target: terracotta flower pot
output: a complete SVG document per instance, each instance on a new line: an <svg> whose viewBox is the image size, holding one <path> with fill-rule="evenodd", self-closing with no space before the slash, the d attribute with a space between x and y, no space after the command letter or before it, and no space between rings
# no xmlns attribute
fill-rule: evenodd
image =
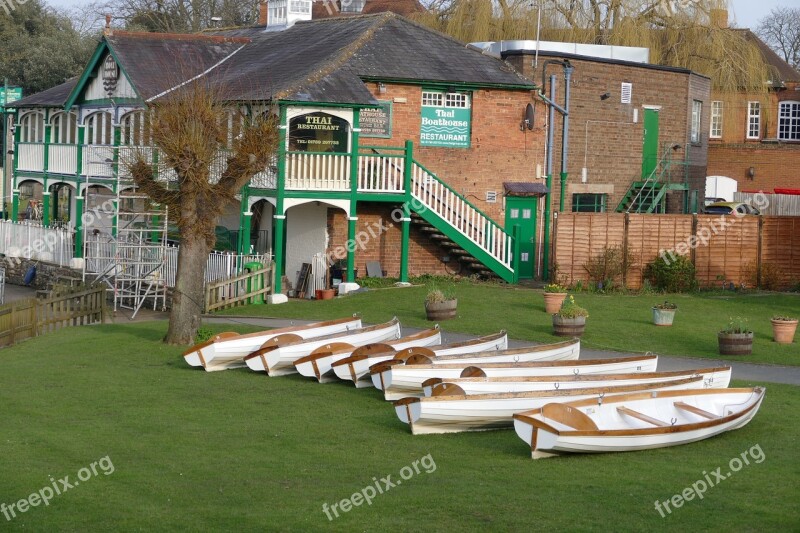
<svg viewBox="0 0 800 533"><path fill-rule="evenodd" d="M655 325L660 326L672 326L674 318L676 311L675 309L660 309L653 307L653 320Z"/></svg>
<svg viewBox="0 0 800 533"><path fill-rule="evenodd" d="M335 295L335 289L323 289L325 290L316 291L319 292L319 299L322 300L326 300L333 299Z"/></svg>
<svg viewBox="0 0 800 533"><path fill-rule="evenodd" d="M457 308L457 299L453 299L442 302L428 303L425 304L427 319L431 321L438 321L456 318Z"/></svg>
<svg viewBox="0 0 800 533"><path fill-rule="evenodd" d="M554 314L558 312L562 306L563 302L567 296L567 293L548 293L546 292L542 295L544 296L545 308L546 313L550 314Z"/></svg>
<svg viewBox="0 0 800 533"><path fill-rule="evenodd" d="M753 333L732 333L718 332L719 353L722 355L752 355Z"/></svg>
<svg viewBox="0 0 800 533"><path fill-rule="evenodd" d="M553 313L553 323L554 333L556 336L567 337L578 337L582 336L585 330L586 321L586 317L566 318Z"/></svg>
<svg viewBox="0 0 800 533"><path fill-rule="evenodd" d="M792 344L793 342L798 324L798 320L789 321L775 320L771 320L773 331L773 337L775 342L781 344Z"/></svg>

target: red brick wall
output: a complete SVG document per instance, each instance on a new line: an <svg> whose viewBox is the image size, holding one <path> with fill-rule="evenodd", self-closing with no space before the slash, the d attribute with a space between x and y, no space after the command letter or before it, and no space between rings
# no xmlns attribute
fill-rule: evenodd
<svg viewBox="0 0 800 533"><path fill-rule="evenodd" d="M567 170L569 174L565 210L571 211L572 192L608 193L608 210L614 210L633 181L641 178L644 106L661 106L659 131L660 145L679 144L683 147L676 154L679 160L687 156L691 164L692 187L699 190L705 173L710 113L710 79L682 72L568 57L574 68L571 87L570 131ZM541 83L541 66L546 59L562 59L550 56L540 58L539 68L534 69L532 55L508 56L508 61L527 77ZM691 123L691 103L693 99L702 100L701 143L689 146ZM561 171L561 135L562 119L557 112L554 157L554 192L559 188L558 175ZM547 75L557 75L557 103L564 103L564 75L560 66L548 66ZM536 117L537 131L543 131L546 124L547 107L538 102ZM621 82L633 83L632 104L621 104ZM588 170L587 184L581 184L581 172L584 165ZM634 109L638 109L638 122L634 123ZM604 93L610 93L609 99L600 99Z"/></svg>
<svg viewBox="0 0 800 533"><path fill-rule="evenodd" d="M504 214L502 210L503 181L534 181L536 164L543 164L544 135L541 129L535 131L519 130L526 105L534 100L531 92L523 90L477 90L472 93L472 120L471 147L464 149L419 147L422 87L412 85L386 84L386 93L379 93L377 83L367 83L376 99L393 101L392 139L364 138L360 141L362 145L389 146L401 147L406 140L413 140L416 160L500 224L504 225ZM487 191L497 191L498 202L489 204L485 201Z"/></svg>
<svg viewBox="0 0 800 533"><path fill-rule="evenodd" d="M392 221L392 210L399 206L380 203L360 203L359 208L357 226L357 241L365 243L363 249L359 246L355 252L358 277L366 277L366 261L378 261L388 277L399 277L401 254L401 225ZM453 258L451 262L445 263L441 260L447 253L431 240L412 223L409 242L409 275L415 276L427 273L445 275L461 274L458 262ZM347 218L341 209L328 209L329 254L334 253L346 244L348 236L348 223ZM382 224L385 230L379 230Z"/></svg>

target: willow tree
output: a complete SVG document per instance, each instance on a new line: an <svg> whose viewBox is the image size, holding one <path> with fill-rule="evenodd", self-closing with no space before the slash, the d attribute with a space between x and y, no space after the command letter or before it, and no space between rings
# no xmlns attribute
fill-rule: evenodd
<svg viewBox="0 0 800 533"><path fill-rule="evenodd" d="M419 21L465 42L511 39L536 39L538 33L542 40L645 47L650 49L650 62L658 64L686 68L711 77L715 88L721 95L744 91L762 95L769 89L764 83L773 77L759 50L744 32L727 28L727 0L554 0L431 0L428 12L417 16Z"/></svg>
<svg viewBox="0 0 800 533"><path fill-rule="evenodd" d="M199 325L204 303L204 283L207 258L215 243L215 228L221 214L253 176L266 169L278 146L278 120L270 111L244 111L241 107L228 105L222 97L225 91L204 78L179 87L150 106L150 125L153 144L161 150L160 167L174 172L176 180L165 180L162 172L154 173L152 162L145 153L136 154L128 164L135 185L154 201L169 208L169 219L177 224L181 241L168 333L164 341L173 344L187 344L193 342ZM211 169L223 169L217 175Z"/></svg>

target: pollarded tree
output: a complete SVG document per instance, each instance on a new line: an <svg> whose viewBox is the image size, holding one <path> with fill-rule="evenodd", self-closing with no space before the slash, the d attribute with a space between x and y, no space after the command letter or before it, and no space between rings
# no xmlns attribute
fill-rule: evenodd
<svg viewBox="0 0 800 533"><path fill-rule="evenodd" d="M204 275L208 255L215 243L215 228L223 211L252 177L266 168L275 154L279 138L277 117L269 110L252 108L248 113L224 101L225 90L205 77L177 88L149 106L152 141L162 152L161 165L175 172L178 185L170 186L166 180L154 175L152 163L144 152L136 155L127 164L137 187L154 201L168 207L170 220L176 221L181 241L173 300L166 342L173 344L187 344L193 342L199 325L204 299ZM214 167L223 169L218 180L213 172ZM237 120L229 120L232 112Z"/></svg>

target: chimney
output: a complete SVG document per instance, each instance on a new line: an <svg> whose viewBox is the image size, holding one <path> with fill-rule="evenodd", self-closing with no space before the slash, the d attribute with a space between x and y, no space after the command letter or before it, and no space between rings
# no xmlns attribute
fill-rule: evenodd
<svg viewBox="0 0 800 533"><path fill-rule="evenodd" d="M259 4L259 11L258 26L266 26L268 22L268 3L266 0L262 0Z"/></svg>
<svg viewBox="0 0 800 533"><path fill-rule="evenodd" d="M728 10L723 8L716 9L710 9L710 20L712 28L724 29L728 28L728 21L729 17Z"/></svg>

